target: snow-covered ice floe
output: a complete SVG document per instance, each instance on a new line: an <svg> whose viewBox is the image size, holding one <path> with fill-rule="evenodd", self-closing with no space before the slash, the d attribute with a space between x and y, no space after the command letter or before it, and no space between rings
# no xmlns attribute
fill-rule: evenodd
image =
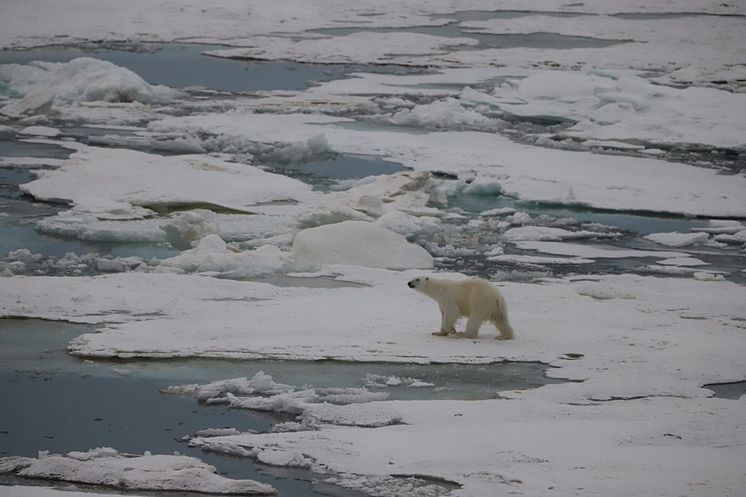
<svg viewBox="0 0 746 497"><path fill-rule="evenodd" d="M131 490L196 492L229 495L272 495L276 493L274 487L251 480L234 480L218 475L215 468L193 457L173 455L137 455L121 454L112 448L98 448L83 452L71 452L65 455L40 453L38 458L18 457L8 457L0 458L0 473L12 473L27 478L65 481Z"/></svg>
<svg viewBox="0 0 746 497"><path fill-rule="evenodd" d="M212 114L169 118L149 123L151 131L162 133L185 133L190 136L209 134L220 136L227 143L244 141L248 135L255 141L271 143L280 133L293 141L304 141L316 136L323 129L332 148L338 152L380 155L416 170L439 171L457 175L472 182L472 187L525 200L625 211L629 210L717 217L746 217L746 206L737 200L746 187L744 175L723 176L715 170L650 158L630 157L544 148L517 143L502 135L473 131L437 131L414 134L402 133L393 128L371 132L363 129L347 127L344 120L304 115L257 114L246 110L229 114Z"/></svg>
<svg viewBox="0 0 746 497"><path fill-rule="evenodd" d="M264 375L173 387L171 391L230 406L286 413L296 418L265 433L197 431L189 442L206 449L333 475L328 481L380 495L479 496L513 492L529 495L737 495L743 488L745 399L716 399L705 384L744 381L744 288L717 270L717 257L740 260L746 239L746 178L740 168L746 133L742 36L746 11L738 2L624 0L550 5L543 0L508 0L497 5L446 0L379 3L341 0L256 3L228 0L210 9L197 0L175 3L132 0L108 16L93 0L13 2L0 5L0 47L25 47L93 40L182 40L233 45L211 55L320 62L416 65L433 69L415 74L358 74L291 92L261 92L249 96L177 90L151 84L125 68L94 58L0 66L2 137L32 143L66 145L75 151L69 160L3 157L0 167L41 170L21 191L44 201L66 201L66 210L35 223L41 233L87 241L167 243L180 253L155 261L88 254L49 258L27 247L12 251L3 269L0 316L35 317L97 324L99 330L74 339L68 350L80 357L127 358L217 357L473 363L540 361L551 365L548 375L574 380L478 401L389 401L382 392L283 385ZM432 337L440 322L437 306L406 288L406 281L441 262L433 255L467 259L478 254L490 263L553 264L592 270L594 261L639 261L638 272L657 275L577 275L526 283L497 281L509 304L517 339L499 343L487 325L477 340ZM210 468L181 456L126 456L110 449L56 456L1 459L4 466L47 475L52 463L87 476L85 482L178 487L183 482L176 468L189 468L196 486L218 478ZM635 215L641 212L718 218L691 229L667 226L626 247L629 233L610 227L545 222L524 213L491 208L475 219L453 206L468 196ZM356 153L395 161L410 172L335 184L324 191L266 169ZM74 141L79 123L136 124L137 128L96 135L85 146ZM118 273L92 277L13 276L87 264ZM328 280L329 288L275 285L243 279L277 275ZM449 239L453 225L461 236L486 235L495 245L478 250ZM0 487L12 497L32 495L21 487ZM544 36L555 41L549 48L525 46ZM405 379L369 378L370 385L389 385ZM502 242L527 253L506 254ZM515 47L498 46L497 39L518 41ZM39 495L58 497L60 492L41 488ZM141 475L155 466L166 476Z"/></svg>
<svg viewBox="0 0 746 497"><path fill-rule="evenodd" d="M331 266L327 273L365 286L309 290L302 287L279 287L260 282L223 280L197 275L123 273L94 277L16 277L0 297L0 314L102 324L100 332L82 335L70 344L71 353L91 357L207 357L313 359L333 359L368 361L486 363L505 360L542 361L558 367L549 374L585 382L546 386L536 391L568 401L656 395L707 396L701 385L742 378L740 351L743 287L729 282L670 279L628 275L591 276L596 282L584 282L576 289L572 279L547 280L542 284L503 283L500 288L508 301L518 340L502 343L491 339L495 332L485 326L477 349L471 340L442 339L429 334L438 327L440 316L433 302L412 293L405 282L422 272L412 270L400 272L351 266ZM568 350L586 355L582 361L568 362L560 359ZM131 313L108 314L111 309L132 309ZM627 361L635 361L635 368L626 367Z"/></svg>

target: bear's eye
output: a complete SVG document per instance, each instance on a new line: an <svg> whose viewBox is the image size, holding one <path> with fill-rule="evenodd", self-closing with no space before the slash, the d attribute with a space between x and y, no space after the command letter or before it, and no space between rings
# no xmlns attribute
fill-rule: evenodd
<svg viewBox="0 0 746 497"><path fill-rule="evenodd" d="M429 277L426 277L425 280L428 281L429 281Z"/></svg>

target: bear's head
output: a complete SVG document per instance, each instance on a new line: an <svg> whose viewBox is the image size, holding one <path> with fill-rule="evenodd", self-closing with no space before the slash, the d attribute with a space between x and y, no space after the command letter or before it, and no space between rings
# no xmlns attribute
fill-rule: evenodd
<svg viewBox="0 0 746 497"><path fill-rule="evenodd" d="M418 277L408 282L407 285L411 288L416 289L420 289L424 287L427 281L428 282L429 281L429 277Z"/></svg>

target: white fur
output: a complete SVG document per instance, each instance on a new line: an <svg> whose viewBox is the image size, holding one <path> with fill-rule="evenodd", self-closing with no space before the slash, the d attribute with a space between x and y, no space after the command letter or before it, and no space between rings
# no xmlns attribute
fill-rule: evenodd
<svg viewBox="0 0 746 497"><path fill-rule="evenodd" d="M468 338L475 338L483 321L491 321L500 333L496 338L502 340L513 339L513 330L508 320L507 307L505 300L496 287L487 281L479 278L472 278L465 280L451 280L429 277L419 277L408 282L408 286L434 299L438 304L442 317L441 327L440 331L432 334L441 336L452 334ZM468 317L465 331L461 333L456 332L455 323L461 316Z"/></svg>

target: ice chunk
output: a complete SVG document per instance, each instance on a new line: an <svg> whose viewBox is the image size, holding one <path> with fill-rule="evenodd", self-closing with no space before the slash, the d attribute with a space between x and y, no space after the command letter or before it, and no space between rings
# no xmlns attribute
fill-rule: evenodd
<svg viewBox="0 0 746 497"><path fill-rule="evenodd" d="M0 109L2 113L13 116L49 111L55 103L76 103L93 101L159 103L170 101L180 95L178 91L162 86L150 85L133 72L110 62L88 57L81 57L66 63L35 63L33 68L37 70L32 72L16 64L3 66L3 73L9 80L9 86L24 94L23 98Z"/></svg>
<svg viewBox="0 0 746 497"><path fill-rule="evenodd" d="M439 128L468 127L482 127L493 125L497 122L473 110L467 109L457 100L453 98L447 98L442 100L437 100L429 104L418 105L413 108L401 110L386 119L393 124L411 126L421 126Z"/></svg>
<svg viewBox="0 0 746 497"><path fill-rule="evenodd" d="M241 433L240 431L234 428L211 428L207 429L200 430L194 435L204 437L212 437L233 435L237 435Z"/></svg>
<svg viewBox="0 0 746 497"><path fill-rule="evenodd" d="M566 230L561 228L538 226L524 226L509 229L504 234L504 238L509 241L515 242L522 241L553 241L569 239L602 238L617 236L617 233L604 233L584 230L574 231Z"/></svg>
<svg viewBox="0 0 746 497"><path fill-rule="evenodd" d="M372 223L357 221L344 221L344 222L321 226L300 231L293 240L293 253L296 257L323 264L357 265L393 269L433 268L433 258L425 249L409 242L401 235Z"/></svg>
<svg viewBox="0 0 746 497"><path fill-rule="evenodd" d="M709 235L703 232L687 233L668 232L664 233L655 233L644 236L644 238L659 244L674 247L683 247L703 243L708 241Z"/></svg>
<svg viewBox="0 0 746 497"><path fill-rule="evenodd" d="M44 136L42 137L53 138L58 136L61 134L60 130L51 127L43 126L29 126L24 128L19 131L19 134L23 135Z"/></svg>
<svg viewBox="0 0 746 497"><path fill-rule="evenodd" d="M176 268L185 272L209 272L230 273L234 276L239 277L256 276L276 272L290 266L293 262L291 254L273 245L263 245L255 250L247 251L240 251L229 246L219 235L209 234L198 242L197 246L178 255L159 262L161 266Z"/></svg>
<svg viewBox="0 0 746 497"><path fill-rule="evenodd" d="M215 216L213 212L203 209L196 209L186 212L177 213L164 225L160 227L166 234L166 238L171 245L175 248L181 250L192 248L196 242L211 234L218 234L219 230L214 220Z"/></svg>
<svg viewBox="0 0 746 497"><path fill-rule="evenodd" d="M371 427L378 427L391 425L400 422L402 418L400 414L386 405L369 403L344 405L342 406L323 403L321 404L310 404L306 409L300 419L310 419L318 422L337 425Z"/></svg>
<svg viewBox="0 0 746 497"><path fill-rule="evenodd" d="M265 374L263 371L258 371L251 379L245 378L238 378L226 380L222 380L203 385L191 384L192 385L172 386L168 387L163 391L166 393L182 395L192 395L201 400L213 399L220 397L224 397L228 394L232 394L240 396L247 396L256 394L265 395L276 395L293 391L293 387L275 382L270 375Z"/></svg>
<svg viewBox="0 0 746 497"><path fill-rule="evenodd" d="M671 266L689 266L687 267L696 266L704 266L710 264L699 259L692 257L675 257L658 261L658 264L666 265Z"/></svg>
<svg viewBox="0 0 746 497"><path fill-rule="evenodd" d="M94 449L86 453L76 452L65 455L49 455L40 459L28 458L0 458L0 466L15 461L15 467L10 469L20 477L50 479L134 490L197 492L224 494L268 495L275 494L274 488L269 485L250 480L233 480L216 474L215 468L193 457L170 455L153 455L131 456L120 454L113 449Z"/></svg>
<svg viewBox="0 0 746 497"><path fill-rule="evenodd" d="M301 452L294 450L267 449L257 452L256 457L259 462L275 466L280 466L306 468L311 467L311 461L303 456Z"/></svg>

